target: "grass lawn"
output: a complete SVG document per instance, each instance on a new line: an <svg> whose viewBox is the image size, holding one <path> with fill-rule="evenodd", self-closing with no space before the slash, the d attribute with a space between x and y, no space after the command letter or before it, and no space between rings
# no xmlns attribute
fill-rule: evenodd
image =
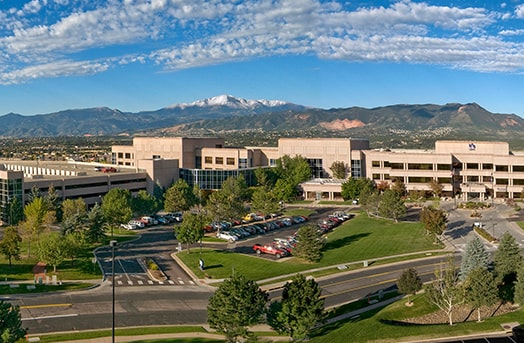
<svg viewBox="0 0 524 343"><path fill-rule="evenodd" d="M240 254L227 251L206 249L201 252L206 266L205 273L198 269L199 250L192 249L191 253L183 252L177 255L198 277L205 278L219 279L230 277L233 271L238 272L250 279L259 280L278 276L284 274L291 274L305 270L366 260L372 263L374 259L394 255L439 249L441 247L433 245L433 239L425 234L423 227L420 223L395 223L390 221L368 218L365 214L361 214L340 226L328 235L323 257L319 263L309 263L293 258L288 258L275 261L251 255Z"/></svg>
<svg viewBox="0 0 524 343"><path fill-rule="evenodd" d="M310 342L315 343L330 342L328 343L348 342L348 337L351 337L351 342L396 342L400 339L407 341L421 341L433 338L441 338L498 331L502 333L501 323L522 322L524 311L520 309L514 312L485 319L481 322L457 322L451 326L447 324L431 325L409 325L399 323L404 319L416 317L437 310L435 306L426 302L424 295L420 294L413 298L414 305L410 307L405 306L406 300L401 300L381 309L368 312L355 319L349 319L343 322L339 322L321 329Z"/></svg>

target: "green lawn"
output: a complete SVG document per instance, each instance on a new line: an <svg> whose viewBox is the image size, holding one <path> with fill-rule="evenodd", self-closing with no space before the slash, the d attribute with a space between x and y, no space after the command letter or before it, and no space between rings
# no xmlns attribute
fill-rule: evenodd
<svg viewBox="0 0 524 343"><path fill-rule="evenodd" d="M403 299L384 308L365 313L359 317L325 327L319 331L311 341L313 343L345 343L350 336L352 342L395 342L402 338L404 340L421 341L433 338L441 338L474 334L485 332L503 332L500 324L514 322L521 322L524 315L523 309L510 313L485 319L481 322L457 322L451 326L447 324L433 325L409 325L402 323L403 319L412 318L436 311L436 307L426 302L423 293L413 298L414 303L413 307L407 307Z"/></svg>
<svg viewBox="0 0 524 343"><path fill-rule="evenodd" d="M215 279L228 278L233 271L241 273L248 278L258 280L274 277L284 274L291 274L305 270L366 260L373 264L373 259L400 254L440 249L433 244L433 239L425 235L425 231L420 223L395 223L390 221L368 218L365 214L360 214L342 225L328 235L324 255L319 263L309 263L293 258L274 261L252 255L232 253L228 251L203 249L201 256L198 249L192 249L190 254L183 252L177 255L198 277ZM198 261L202 256L206 266L205 273L198 269Z"/></svg>

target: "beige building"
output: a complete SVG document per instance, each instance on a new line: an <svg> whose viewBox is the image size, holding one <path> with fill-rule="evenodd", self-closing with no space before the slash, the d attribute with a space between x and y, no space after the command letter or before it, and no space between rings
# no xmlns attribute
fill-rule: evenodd
<svg viewBox="0 0 524 343"><path fill-rule="evenodd" d="M227 177L243 175L248 185L256 185L254 172L258 167L275 167L277 159L285 155L293 157L300 155L308 160L312 173L312 179L302 184L303 196L308 199L341 199L341 186L345 179L337 180L332 178L331 165L335 162L343 162L347 167L347 177L359 178L366 177L377 183L390 183L396 180L402 181L408 191L431 192L431 181L442 184L444 196L468 200L520 198L524 197L524 153L512 152L506 142L437 141L433 150L396 150L370 149L368 139L338 138L280 138L277 147L224 147L224 138L146 137L135 137L132 145L117 145L112 147L112 165L115 171L104 173L95 164L39 161L0 161L0 205L4 210L2 219L6 220L8 204L14 197L24 200L34 187L45 193L50 186L54 187L62 199L83 197L87 204L95 204L112 188L129 189L134 195L143 188L152 194L155 184L165 189L181 178L191 185L210 190L220 189L222 183Z"/></svg>

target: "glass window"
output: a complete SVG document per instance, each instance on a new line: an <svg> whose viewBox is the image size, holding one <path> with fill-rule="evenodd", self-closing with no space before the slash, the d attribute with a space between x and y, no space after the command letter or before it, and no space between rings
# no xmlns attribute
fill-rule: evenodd
<svg viewBox="0 0 524 343"><path fill-rule="evenodd" d="M479 168L479 164L477 163L467 163L466 166L467 169L474 169L478 170Z"/></svg>
<svg viewBox="0 0 524 343"><path fill-rule="evenodd" d="M390 163L390 165L391 169L395 169L402 170L404 169L404 164L402 163Z"/></svg>
<svg viewBox="0 0 524 343"><path fill-rule="evenodd" d="M228 157L227 159L226 157L226 164L229 165L235 165L235 158Z"/></svg>
<svg viewBox="0 0 524 343"><path fill-rule="evenodd" d="M493 164L484 163L483 165L482 163L482 169L486 170L490 170L493 169Z"/></svg>
<svg viewBox="0 0 524 343"><path fill-rule="evenodd" d="M351 176L354 178L359 178L363 176L363 174L361 168L361 160L352 160L351 163Z"/></svg>
<svg viewBox="0 0 524 343"><path fill-rule="evenodd" d="M223 157L215 157L215 164L223 164Z"/></svg>
<svg viewBox="0 0 524 343"><path fill-rule="evenodd" d="M495 170L498 171L503 172L507 172L509 169L507 165L496 165Z"/></svg>
<svg viewBox="0 0 524 343"><path fill-rule="evenodd" d="M372 167L380 167L380 161L372 161Z"/></svg>
<svg viewBox="0 0 524 343"><path fill-rule="evenodd" d="M524 166L520 165L516 165L512 167L513 171L514 172L524 172Z"/></svg>
<svg viewBox="0 0 524 343"><path fill-rule="evenodd" d="M451 170L451 164L437 164L437 170Z"/></svg>
<svg viewBox="0 0 524 343"><path fill-rule="evenodd" d="M377 173L373 173L372 175L372 179L375 180L380 180L380 174Z"/></svg>
<svg viewBox="0 0 524 343"><path fill-rule="evenodd" d="M205 156L205 164L212 164L212 157L210 156Z"/></svg>

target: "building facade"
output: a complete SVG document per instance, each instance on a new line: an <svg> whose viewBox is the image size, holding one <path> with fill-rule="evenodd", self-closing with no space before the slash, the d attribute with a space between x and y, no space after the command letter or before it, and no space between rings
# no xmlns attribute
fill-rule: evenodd
<svg viewBox="0 0 524 343"><path fill-rule="evenodd" d="M348 178L371 178L376 184L383 183L388 184L398 180L403 182L408 192L432 192L431 183L439 183L443 189L443 196L464 200L511 199L524 197L524 153L511 151L507 142L437 141L433 150L408 150L370 149L368 139L340 138L280 138L277 147L224 147L224 138L195 138L173 137L167 138L135 137L132 145L116 145L112 147L112 172L103 172L96 164L71 162L31 161L0 161L0 205L3 210L2 220L8 220L7 206L15 197L26 202L30 192L36 188L44 195L51 186L64 199L83 198L88 205L96 203L112 188L125 188L134 194L143 189L152 194L154 187L159 186L165 189L181 178L191 185L207 190L220 189L223 181L229 177L243 175L248 185L256 185L254 173L257 168L272 168L280 157L287 155L291 157L302 156L308 161L312 171L312 179L301 185L305 199L341 199L341 185ZM346 179L337 180L332 177L331 167L334 162L343 162L347 168Z"/></svg>

